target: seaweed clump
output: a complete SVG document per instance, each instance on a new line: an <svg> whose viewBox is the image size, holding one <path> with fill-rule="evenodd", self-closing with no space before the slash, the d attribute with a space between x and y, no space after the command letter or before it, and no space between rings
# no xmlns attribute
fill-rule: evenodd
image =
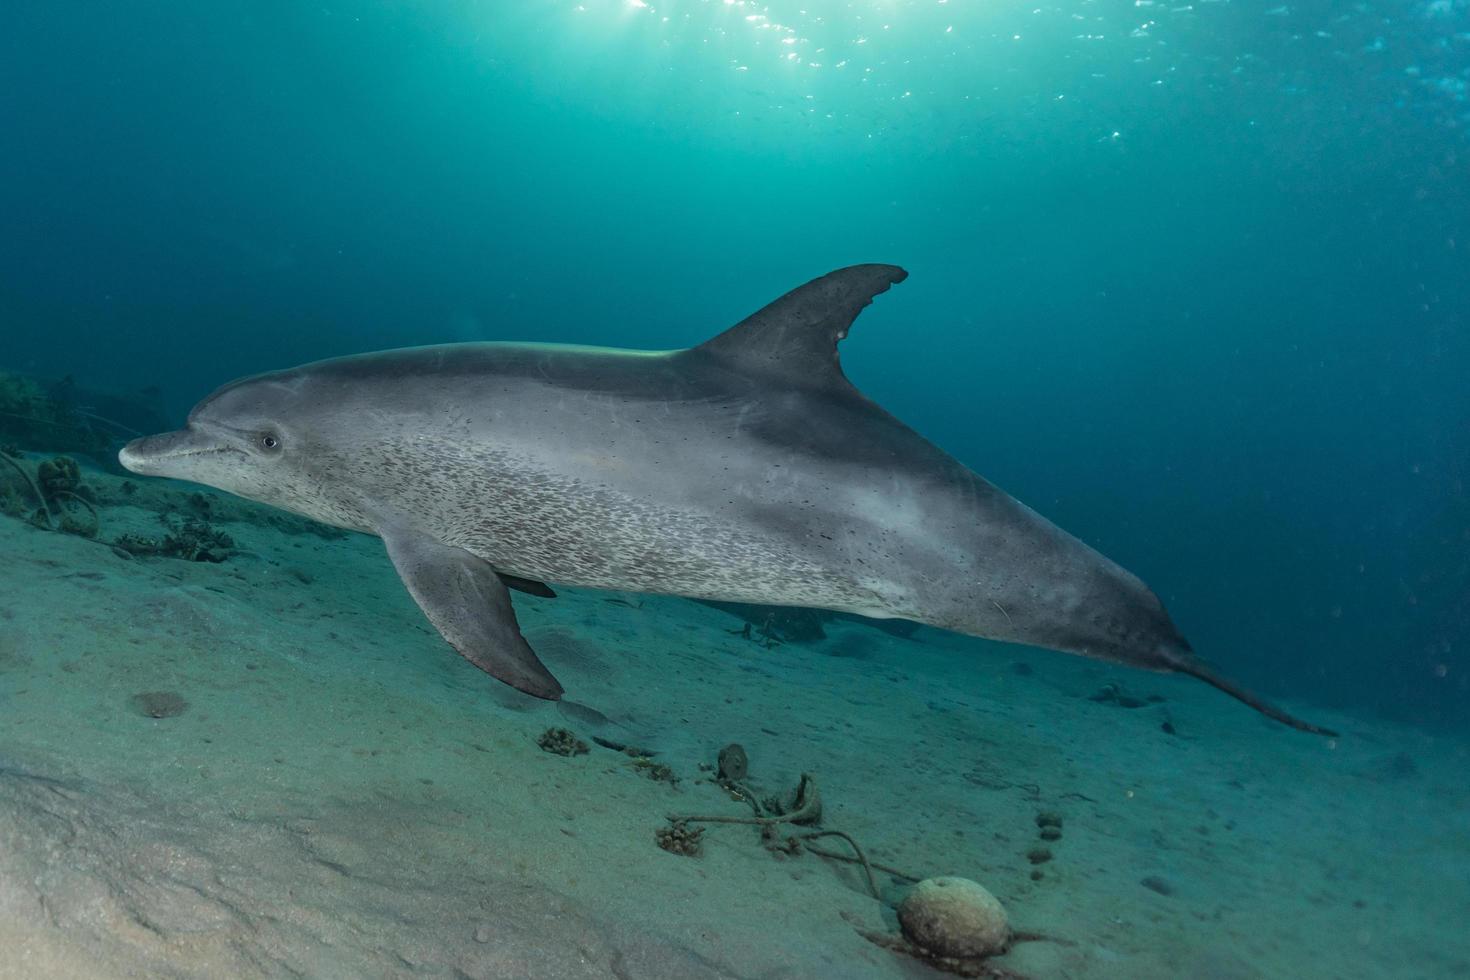
<svg viewBox="0 0 1470 980"><path fill-rule="evenodd" d="M673 786L677 786L680 780L669 765L655 761L637 750L625 750L632 758L632 765L635 771L655 782L666 782Z"/></svg>
<svg viewBox="0 0 1470 980"><path fill-rule="evenodd" d="M46 503L59 514L59 530L89 538L96 537L100 530L100 517L92 503L94 495L91 489L82 483L80 467L70 456L60 455L41 462L37 469L37 480Z"/></svg>
<svg viewBox="0 0 1470 980"><path fill-rule="evenodd" d="M589 747L585 742L576 737L574 733L564 728L549 728L538 737L537 744L543 750L550 753L569 757L589 753Z"/></svg>
<svg viewBox="0 0 1470 980"><path fill-rule="evenodd" d="M39 463L34 476L20 461L19 451L0 453L0 459L22 479L32 498L40 506L32 510L22 495L9 483L0 488L0 513L23 519L44 530L57 530L90 538L96 537L100 530L100 518L92 502L94 495L81 481L80 469L75 460L67 456L57 456Z"/></svg>
<svg viewBox="0 0 1470 980"><path fill-rule="evenodd" d="M62 455L40 462L37 471L37 481L48 500L53 499L62 494L76 492L81 486L80 468L74 459L68 456Z"/></svg>
<svg viewBox="0 0 1470 980"><path fill-rule="evenodd" d="M130 533L118 536L113 542L114 552L130 557L165 557L197 562L222 563L233 554L235 543L229 535L203 520L191 516L174 523L164 516L163 521L169 532L160 538Z"/></svg>
<svg viewBox="0 0 1470 980"><path fill-rule="evenodd" d="M670 825L657 830L655 836L659 847L672 853L684 856L697 857L702 853L702 838L705 832L704 828L689 827L685 821L673 821Z"/></svg>

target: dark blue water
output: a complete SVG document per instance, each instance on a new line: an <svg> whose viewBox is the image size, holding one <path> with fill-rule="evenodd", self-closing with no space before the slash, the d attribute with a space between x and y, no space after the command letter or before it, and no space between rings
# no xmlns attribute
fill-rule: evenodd
<svg viewBox="0 0 1470 980"><path fill-rule="evenodd" d="M1470 725L1470 109L1470 6L1461 0L1420 3L1022 3L792 2L261 3L11 3L0 9L0 366L120 391L157 385L174 414L232 376L375 347L474 339L540 339L668 349L698 342L798 283L849 262L897 262L912 276L863 315L843 351L848 374L871 396L994 481L1140 574L1159 591L1198 650L1261 691L1439 726Z"/></svg>

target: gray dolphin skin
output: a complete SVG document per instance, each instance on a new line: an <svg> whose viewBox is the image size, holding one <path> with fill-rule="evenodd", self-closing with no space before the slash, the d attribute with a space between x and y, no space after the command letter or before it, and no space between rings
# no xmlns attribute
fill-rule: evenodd
<svg viewBox="0 0 1470 980"><path fill-rule="evenodd" d="M483 671L531 695L556 700L564 691L521 636L507 588L550 595L544 582L762 604L808 606L918 622L966 634L1043 647L1146 669L1193 674L1286 725L1318 734L1332 733L1284 714L1195 660L1158 599L1139 579L987 482L866 398L843 376L836 348L861 310L907 274L893 265L846 267L799 287L712 339L691 349L652 352L544 344L474 343L419 347L337 358L234 381L196 405L182 430L135 440L120 451L120 463L133 472L199 482L341 527L380 536L408 591L449 644Z"/></svg>

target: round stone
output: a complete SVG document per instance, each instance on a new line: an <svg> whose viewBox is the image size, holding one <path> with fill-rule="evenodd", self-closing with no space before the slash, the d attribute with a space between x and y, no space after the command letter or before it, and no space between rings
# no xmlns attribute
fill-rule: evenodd
<svg viewBox="0 0 1470 980"><path fill-rule="evenodd" d="M905 898L897 911L903 935L911 942L938 956L967 959L991 956L1003 952L1011 938L1006 912L997 899L986 889L974 881L957 877L940 877L923 880Z"/></svg>

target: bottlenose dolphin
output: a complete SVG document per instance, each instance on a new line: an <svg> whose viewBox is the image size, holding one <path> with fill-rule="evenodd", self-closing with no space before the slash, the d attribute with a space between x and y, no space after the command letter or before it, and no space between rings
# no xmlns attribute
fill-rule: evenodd
<svg viewBox="0 0 1470 980"><path fill-rule="evenodd" d="M1193 674L1284 724L1325 735L1211 672L1195 657L1157 598L1138 578L987 482L861 394L841 372L837 347L862 309L908 274L893 265L846 267L801 286L706 342L687 350L643 351L544 344L464 343L393 350L332 359L234 381L199 402L180 431L136 439L119 452L131 472L193 480L344 528L380 536L402 581L434 626L459 653L495 678L532 695L556 700L564 690L529 647L517 624L507 588L550 594L544 582L752 603L819 607L880 618L902 618L972 635L1044 647L1142 668Z"/></svg>

